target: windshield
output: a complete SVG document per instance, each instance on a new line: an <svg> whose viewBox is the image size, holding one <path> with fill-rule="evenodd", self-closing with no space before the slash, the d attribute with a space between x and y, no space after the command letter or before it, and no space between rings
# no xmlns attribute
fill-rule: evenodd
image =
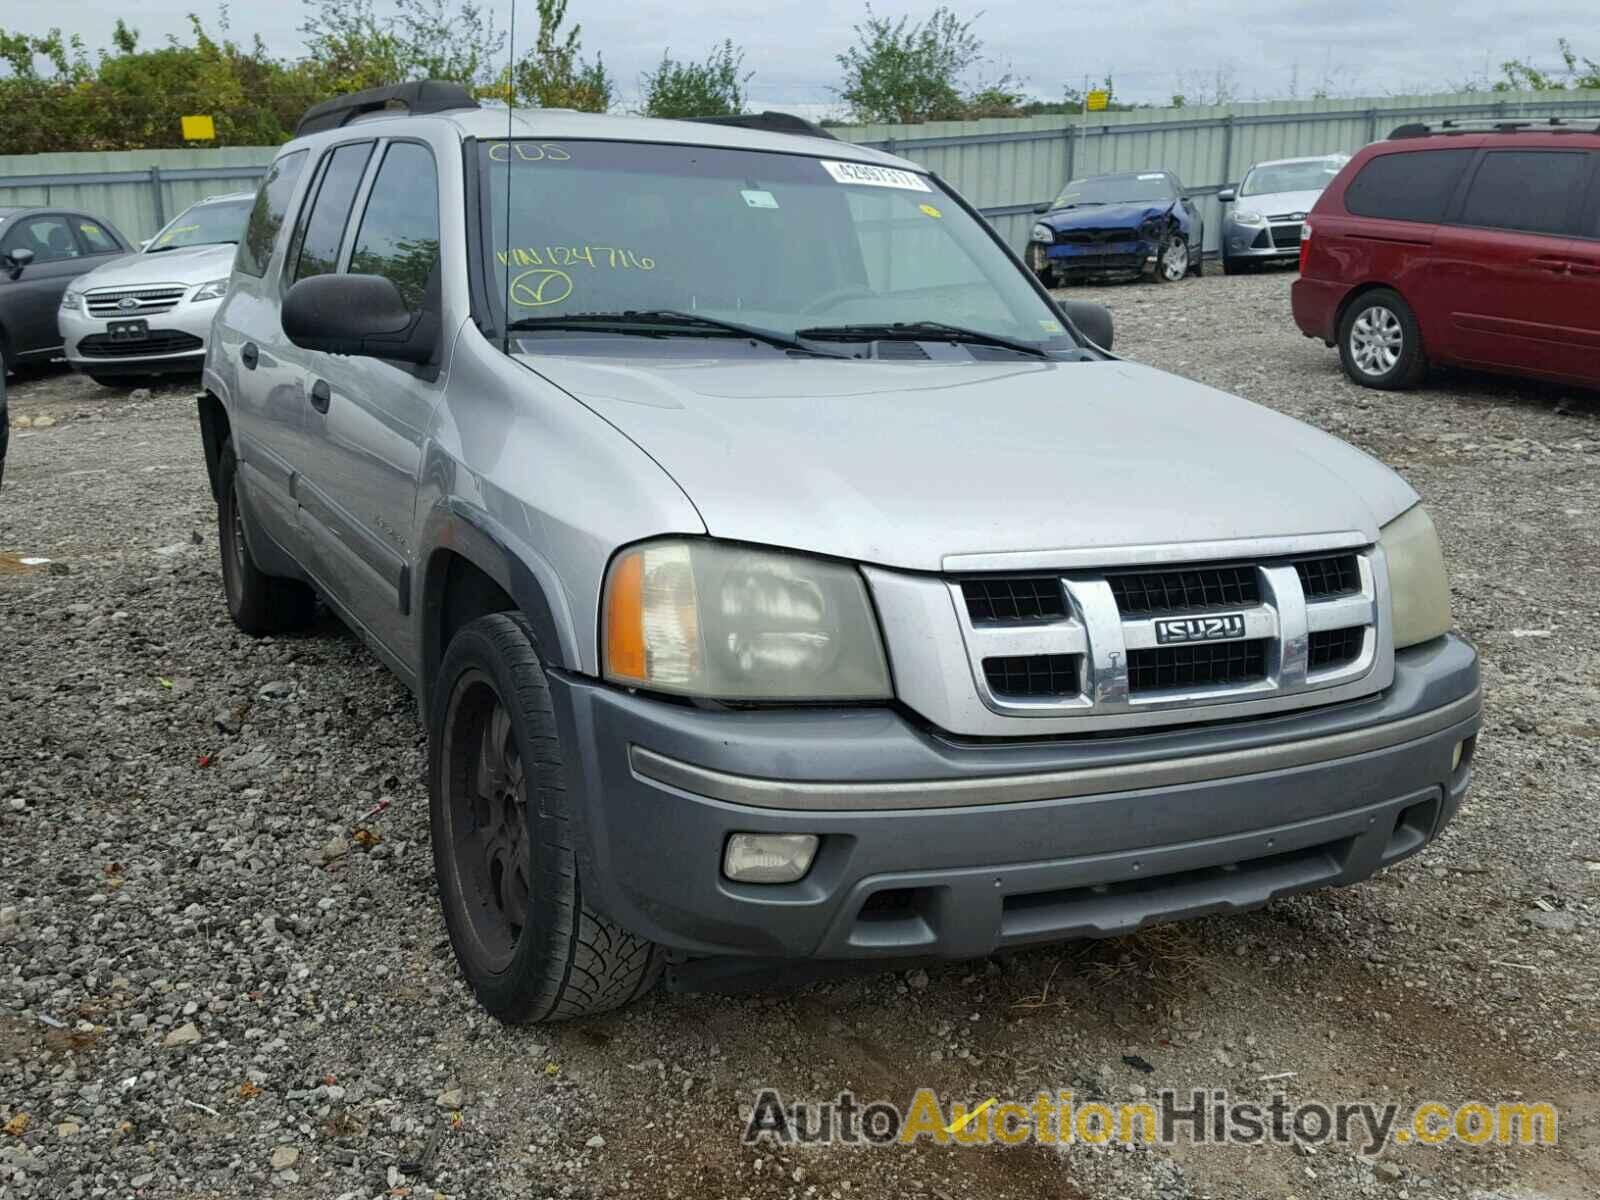
<svg viewBox="0 0 1600 1200"><path fill-rule="evenodd" d="M150 242L145 252L150 253L200 245L237 243L241 237L253 203L251 196L235 200L199 203L186 210L159 232Z"/></svg>
<svg viewBox="0 0 1600 1200"><path fill-rule="evenodd" d="M1056 208L1138 202L1160 202L1175 199L1178 193L1170 176L1163 172L1137 172L1080 179L1069 182L1051 206Z"/></svg>
<svg viewBox="0 0 1600 1200"><path fill-rule="evenodd" d="M551 326L582 314L668 311L737 323L789 337L822 326L884 325L936 321L1049 348L1071 349L1075 345L1038 292L987 231L932 180L920 174L804 155L650 143L513 141L485 144L480 151L484 185L491 202L492 290L509 300L509 317L522 328L547 317Z"/></svg>
<svg viewBox="0 0 1600 1200"><path fill-rule="evenodd" d="M1308 162L1272 164L1255 167L1247 175L1239 191L1239 196L1246 196L1307 191L1319 192L1325 189L1342 168L1346 160L1339 157Z"/></svg>

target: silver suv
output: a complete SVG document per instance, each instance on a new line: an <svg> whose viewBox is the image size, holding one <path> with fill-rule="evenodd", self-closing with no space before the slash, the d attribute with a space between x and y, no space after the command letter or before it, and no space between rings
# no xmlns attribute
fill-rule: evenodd
<svg viewBox="0 0 1600 1200"><path fill-rule="evenodd" d="M675 987L722 986L790 960L962 958L1049 940L1125 934L1151 922L1255 907L1284 894L1359 880L1421 848L1455 814L1468 782L1480 703L1475 651L1453 634L1440 543L1416 495L1396 474L1342 442L1249 402L1111 356L1105 310L1059 308L967 203L919 166L768 114L723 124L480 109L456 89L427 83L347 97L311 110L263 182L208 346L200 421L219 518L227 603L240 628L258 634L306 623L320 595L415 692L429 738L432 837L442 909L460 965L485 1007L507 1021L579 1016L637 997L665 966Z"/></svg>

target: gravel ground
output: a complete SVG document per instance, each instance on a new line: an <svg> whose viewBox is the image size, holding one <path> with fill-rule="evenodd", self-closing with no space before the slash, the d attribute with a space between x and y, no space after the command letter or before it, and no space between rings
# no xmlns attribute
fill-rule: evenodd
<svg viewBox="0 0 1600 1200"><path fill-rule="evenodd" d="M1428 852L1355 889L1293 898L1256 913L942 968L735 997L663 994L586 1024L509 1030L480 1015L457 976L437 907L427 841L422 736L409 695L333 620L305 636L253 642L233 631L222 602L214 528L189 383L128 395L58 372L13 384L16 428L1 506L0 663L0 1197L600 1197L903 1198L1476 1197L1592 1197L1600 1169L1600 658L1590 633L1600 622L1600 396L1455 373L1404 396L1366 392L1345 383L1332 354L1290 324L1285 274L1071 291L1112 305L1124 353L1286 411L1355 442L1403 471L1431 505L1452 567L1457 621L1483 652L1488 713L1469 807ZM1549 1099L1563 1110L1561 1145L1547 1150L1390 1146L1377 1162L1348 1148L998 1149L741 1146L739 1120L760 1084L815 1102L844 1089L904 1103L923 1084L961 1100L1069 1088L1082 1098L1126 1099L1163 1087L1224 1087L1244 1098L1430 1100Z"/></svg>

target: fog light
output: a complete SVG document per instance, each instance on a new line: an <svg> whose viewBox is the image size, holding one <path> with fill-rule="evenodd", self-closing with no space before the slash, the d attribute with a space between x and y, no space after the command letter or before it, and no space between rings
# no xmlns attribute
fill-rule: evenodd
<svg viewBox="0 0 1600 1200"><path fill-rule="evenodd" d="M731 880L748 883L788 883L801 879L809 869L818 845L818 837L814 835L735 833L727 840L723 865L724 874Z"/></svg>
<svg viewBox="0 0 1600 1200"><path fill-rule="evenodd" d="M1466 740L1457 741L1453 751L1451 768L1452 774L1458 769L1462 761Z"/></svg>

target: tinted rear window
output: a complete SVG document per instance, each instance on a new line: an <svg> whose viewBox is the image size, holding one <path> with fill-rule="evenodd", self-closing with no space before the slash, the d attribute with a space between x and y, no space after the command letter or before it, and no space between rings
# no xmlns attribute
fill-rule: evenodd
<svg viewBox="0 0 1600 1200"><path fill-rule="evenodd" d="M236 269L257 277L264 276L273 251L277 235L285 219L288 205L308 152L301 150L283 156L273 163L256 196L235 261Z"/></svg>
<svg viewBox="0 0 1600 1200"><path fill-rule="evenodd" d="M1344 202L1347 211L1356 216L1435 223L1441 220L1461 178L1475 152L1469 148L1383 154L1373 158L1362 168L1345 193Z"/></svg>
<svg viewBox="0 0 1600 1200"><path fill-rule="evenodd" d="M1505 150L1488 152L1475 174L1464 202L1459 224L1549 234L1571 233L1571 209L1587 176L1588 156L1580 151Z"/></svg>
<svg viewBox="0 0 1600 1200"><path fill-rule="evenodd" d="M333 272L337 266L344 234L355 196L372 150L372 143L364 142L339 146L332 153L304 222L300 248L291 281Z"/></svg>

